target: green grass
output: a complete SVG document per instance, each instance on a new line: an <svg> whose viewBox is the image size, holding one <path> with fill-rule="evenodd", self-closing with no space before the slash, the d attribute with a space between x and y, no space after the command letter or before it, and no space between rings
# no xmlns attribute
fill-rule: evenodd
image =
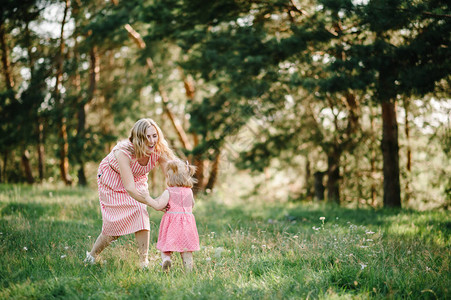
<svg viewBox="0 0 451 300"><path fill-rule="evenodd" d="M451 220L449 212L439 211L422 212L391 210L356 210L311 203L266 203L237 199L232 206L221 194L198 197L195 210L202 249L194 254L196 266L194 273L185 275L178 255L172 270L167 275L161 271L159 254L155 247L159 222L162 213L149 209L151 222L150 270L143 272L137 268L138 260L137 249L133 235L122 237L102 253L100 263L94 266L86 266L82 263L86 250L90 249L101 228L101 220L96 191L89 189L0 185L0 299L49 299L54 298L77 299L127 299L131 298L166 299L301 299L369 298L450 299L450 244Z"/></svg>

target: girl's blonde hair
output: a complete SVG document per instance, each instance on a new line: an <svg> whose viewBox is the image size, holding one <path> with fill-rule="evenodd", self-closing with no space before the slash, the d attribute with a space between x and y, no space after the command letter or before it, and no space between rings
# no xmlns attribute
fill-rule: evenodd
<svg viewBox="0 0 451 300"><path fill-rule="evenodd" d="M168 186L187 187L192 188L197 181L193 176L195 175L196 167L192 165L189 165L188 161L185 162L179 159L175 159L167 162L166 168L167 184Z"/></svg>
<svg viewBox="0 0 451 300"><path fill-rule="evenodd" d="M148 155L146 153L147 147L146 143L147 139L147 134L146 136L147 129L153 126L156 130L158 136L158 140L155 146L155 152L159 155L165 158L165 160L174 159L175 157L174 153L170 148L161 130L154 120L148 118L144 118L137 121L132 128L130 133L129 140L133 145L135 149L130 149L133 155L138 159Z"/></svg>

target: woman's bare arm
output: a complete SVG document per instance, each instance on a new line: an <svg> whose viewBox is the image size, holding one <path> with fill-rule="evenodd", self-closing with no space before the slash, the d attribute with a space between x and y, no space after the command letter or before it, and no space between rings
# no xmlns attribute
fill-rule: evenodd
<svg viewBox="0 0 451 300"><path fill-rule="evenodd" d="M140 202L147 205L151 205L152 199L147 191L140 191L136 189L136 187L133 176L130 166L130 158L124 153L120 151L115 151L114 154L118 162L120 175L125 189L131 197Z"/></svg>

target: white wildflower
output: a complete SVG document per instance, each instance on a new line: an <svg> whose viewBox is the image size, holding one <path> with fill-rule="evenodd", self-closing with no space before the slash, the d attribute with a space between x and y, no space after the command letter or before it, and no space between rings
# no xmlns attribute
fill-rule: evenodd
<svg viewBox="0 0 451 300"><path fill-rule="evenodd" d="M430 269L427 265L426 268L426 272L427 272L431 271L431 267Z"/></svg>
<svg viewBox="0 0 451 300"><path fill-rule="evenodd" d="M376 232L370 231L366 231L365 233L368 235L373 234Z"/></svg>
<svg viewBox="0 0 451 300"><path fill-rule="evenodd" d="M67 246L65 246L64 249L67 250L70 248Z"/></svg>
<svg viewBox="0 0 451 300"><path fill-rule="evenodd" d="M61 255L61 259L63 259L68 255Z"/></svg>
<svg viewBox="0 0 451 300"><path fill-rule="evenodd" d="M220 258L222 253L224 250L222 247L217 247L219 248L216 248L215 252L215 256L216 258Z"/></svg>
<svg viewBox="0 0 451 300"><path fill-rule="evenodd" d="M324 221L325 219L325 217L321 217L318 219Z"/></svg>
<svg viewBox="0 0 451 300"><path fill-rule="evenodd" d="M29 249L27 247L23 247L23 250L26 251Z"/></svg>
<svg viewBox="0 0 451 300"><path fill-rule="evenodd" d="M367 265L362 263L360 263L361 267L361 271L362 270L366 267L367 267Z"/></svg>
<svg viewBox="0 0 451 300"><path fill-rule="evenodd" d="M298 235L294 235L293 238L296 239L298 238Z"/></svg>

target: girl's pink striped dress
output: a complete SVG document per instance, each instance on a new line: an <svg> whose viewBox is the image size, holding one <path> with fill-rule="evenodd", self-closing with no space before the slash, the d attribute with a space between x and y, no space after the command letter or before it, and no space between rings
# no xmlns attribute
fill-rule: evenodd
<svg viewBox="0 0 451 300"><path fill-rule="evenodd" d="M128 140L118 143L113 149L102 161L99 166L97 178L99 194L99 198L103 222L102 233L108 236L120 236L136 232L142 230L150 230L149 218L146 205L137 201L130 196L125 189L120 176L118 163L114 153L116 151L122 151L132 160L130 165L137 190L148 190L148 172L154 168L159 158L157 154L152 154L147 165L143 166L139 164L135 157L132 155L130 150L133 149L133 144Z"/></svg>
<svg viewBox="0 0 451 300"><path fill-rule="evenodd" d="M157 244L157 249L163 252L184 252L199 251L199 238L195 218L192 212L192 207L194 202L193 194L191 188L183 187L169 187L169 208L163 216L160 224L158 241Z"/></svg>

